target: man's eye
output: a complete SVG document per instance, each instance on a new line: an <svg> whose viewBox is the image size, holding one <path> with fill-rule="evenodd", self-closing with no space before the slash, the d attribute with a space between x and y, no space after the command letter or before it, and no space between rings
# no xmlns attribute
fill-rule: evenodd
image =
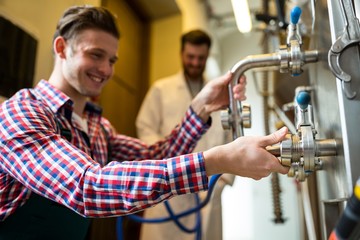
<svg viewBox="0 0 360 240"><path fill-rule="evenodd" d="M101 58L101 54L93 53L91 55L93 58L97 59Z"/></svg>

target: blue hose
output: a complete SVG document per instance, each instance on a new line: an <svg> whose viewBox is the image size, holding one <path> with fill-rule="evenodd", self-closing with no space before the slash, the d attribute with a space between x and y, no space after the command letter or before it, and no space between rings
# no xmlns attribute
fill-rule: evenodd
<svg viewBox="0 0 360 240"><path fill-rule="evenodd" d="M197 221L194 227L195 228L190 229L183 225L179 220L180 216L179 218L173 211L168 201L165 201L165 206L171 218L179 228L185 232L190 233L196 232L198 228L201 227L198 223L201 223L201 215L200 211L197 211ZM195 194L196 204L199 205L200 203L200 199L198 194ZM200 218L200 222L199 220Z"/></svg>
<svg viewBox="0 0 360 240"><path fill-rule="evenodd" d="M198 195L196 195L196 202L197 206L195 207L177 214L174 213L167 201L164 202L169 215L168 217L156 218L149 219L136 215L137 214L128 215L129 218L134 221L144 223L161 223L172 220L179 228L185 232L189 233L196 232L196 239L201 240L201 215L200 210L210 201L214 187L218 179L220 178L221 174L218 174L211 177L209 181L209 188L206 197L203 202L200 202L200 199ZM197 213L197 219L194 228L190 229L184 226L179 220L179 219L193 213ZM122 224L123 220L121 216L117 217L116 226L117 240L123 240L122 228Z"/></svg>

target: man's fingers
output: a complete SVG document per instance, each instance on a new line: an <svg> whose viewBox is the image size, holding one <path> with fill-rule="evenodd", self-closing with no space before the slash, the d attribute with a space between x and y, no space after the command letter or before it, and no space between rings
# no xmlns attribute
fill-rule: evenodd
<svg viewBox="0 0 360 240"><path fill-rule="evenodd" d="M272 156L273 161L271 161L275 164L272 164L272 172L278 172L276 173L286 174L288 173L290 168L287 166L282 165L280 161L276 156Z"/></svg>
<svg viewBox="0 0 360 240"><path fill-rule="evenodd" d="M288 132L288 131L287 127L282 127L282 128L275 132L269 135L265 136L263 141L262 142L262 147L264 147L276 144L283 140Z"/></svg>
<svg viewBox="0 0 360 240"><path fill-rule="evenodd" d="M280 163L278 169L274 170L277 172L283 174L287 174L289 171L289 167L281 165Z"/></svg>
<svg viewBox="0 0 360 240"><path fill-rule="evenodd" d="M223 74L220 78L220 82L221 80L222 85L228 85L230 82L232 78L231 76L232 76L231 72L230 71L228 72L224 75Z"/></svg>

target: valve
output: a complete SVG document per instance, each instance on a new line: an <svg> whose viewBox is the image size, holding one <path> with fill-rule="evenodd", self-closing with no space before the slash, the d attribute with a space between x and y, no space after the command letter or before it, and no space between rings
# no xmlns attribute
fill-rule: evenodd
<svg viewBox="0 0 360 240"><path fill-rule="evenodd" d="M303 70L301 69L304 64L304 59L302 59L302 55L303 55L301 51L302 39L299 29L298 23L302 12L301 8L296 6L292 10L290 14L290 23L288 26L287 32L288 32L286 45L281 45L279 51L281 58L280 68L280 72L283 73L289 72L293 76L297 76L301 74Z"/></svg>
<svg viewBox="0 0 360 240"><path fill-rule="evenodd" d="M245 128L250 128L251 126L251 108L250 104L244 103L243 102L241 109L241 115L239 118L239 123L236 123L232 117L231 118L232 114L229 114L229 110L224 110L220 112L221 122L224 130L225 129L231 129L231 128L234 124L238 124Z"/></svg>
<svg viewBox="0 0 360 240"><path fill-rule="evenodd" d="M296 134L287 134L286 139L279 144L266 148L269 152L278 157L282 165L290 167L288 174L289 177L294 177L300 181L304 181L308 175L317 170L322 169L322 162L320 157L325 156L334 156L337 154L336 147L336 141L333 139L315 139L317 132L314 126L313 119L312 107L310 104L311 99L308 91L299 91L296 97L295 115L296 129Z"/></svg>
<svg viewBox="0 0 360 240"><path fill-rule="evenodd" d="M309 93L305 91L302 91L297 95L296 100L298 104L301 109L306 109L308 106L310 102L311 98L310 99L310 95Z"/></svg>
<svg viewBox="0 0 360 240"><path fill-rule="evenodd" d="M249 55L235 64L230 71L233 75L232 80L229 84L229 106L228 110L221 113L222 117L222 124L224 129L232 128L233 140L243 135L243 127L244 121L241 104L238 100L234 99L232 89L238 83L238 79L248 70L254 68L262 67L279 66L282 73L289 72L294 76L296 76L302 73L302 66L307 63L318 62L318 50L306 51L301 52L301 47L302 41L297 26L301 11L297 6L293 12L292 23L289 28L288 35L289 42L285 45L280 47L278 51L274 53L255 55ZM247 121L248 125L250 125L250 121Z"/></svg>
<svg viewBox="0 0 360 240"><path fill-rule="evenodd" d="M302 11L300 7L296 6L291 10L290 15L290 23L288 27L287 45L290 46L291 42L291 41L295 40L296 41L301 45L302 45L302 38L299 30L298 23L299 22Z"/></svg>

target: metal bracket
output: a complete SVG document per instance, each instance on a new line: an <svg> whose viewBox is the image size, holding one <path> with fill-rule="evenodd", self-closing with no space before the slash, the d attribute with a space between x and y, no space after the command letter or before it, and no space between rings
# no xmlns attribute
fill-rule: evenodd
<svg viewBox="0 0 360 240"><path fill-rule="evenodd" d="M360 26L359 21L356 17L353 6L352 0L342 0L341 5L345 18L346 26L342 35L338 37L331 47L328 54L328 60L329 66L333 73L338 79L342 81L342 88L347 98L352 99L356 96L357 92L351 89L351 76L342 69L340 65L340 57L344 50L350 46L360 43Z"/></svg>

